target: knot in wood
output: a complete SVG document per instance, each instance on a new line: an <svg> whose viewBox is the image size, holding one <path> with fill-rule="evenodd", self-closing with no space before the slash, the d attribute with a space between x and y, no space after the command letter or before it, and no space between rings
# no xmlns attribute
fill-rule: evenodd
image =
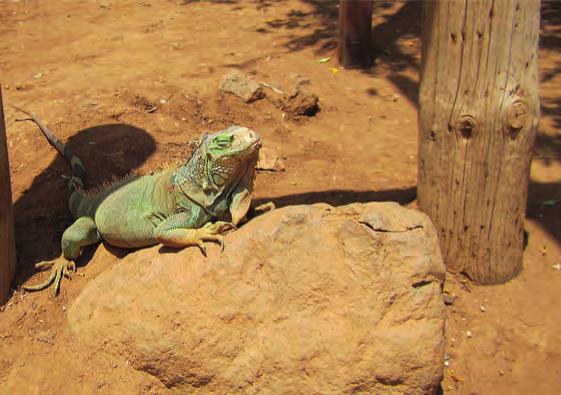
<svg viewBox="0 0 561 395"><path fill-rule="evenodd" d="M470 115L466 114L461 116L457 124L457 129L460 133L463 138L469 139L471 136L475 128L475 119Z"/></svg>
<svg viewBox="0 0 561 395"><path fill-rule="evenodd" d="M428 139L431 141L436 141L436 134L434 130L435 129L431 129L429 130Z"/></svg>
<svg viewBox="0 0 561 395"><path fill-rule="evenodd" d="M528 120L528 107L523 101L519 100L515 100L506 110L506 124L513 139L525 126Z"/></svg>

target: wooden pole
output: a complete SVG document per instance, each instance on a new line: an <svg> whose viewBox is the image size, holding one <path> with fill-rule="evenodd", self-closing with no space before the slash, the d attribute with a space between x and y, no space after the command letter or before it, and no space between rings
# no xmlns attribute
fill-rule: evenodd
<svg viewBox="0 0 561 395"><path fill-rule="evenodd" d="M371 66L372 60L371 48L372 20L372 0L339 0L338 41L338 59L340 64L346 68L367 68Z"/></svg>
<svg viewBox="0 0 561 395"><path fill-rule="evenodd" d="M422 35L423 43L419 105L418 204L431 218L438 229L443 256L450 271L464 273L478 284L493 284L507 281L521 271L523 252L523 233L530 162L539 115L537 60L540 0L445 0L447 1L424 1Z"/></svg>
<svg viewBox="0 0 561 395"><path fill-rule="evenodd" d="M14 231L12 200L9 167L6 134L3 109L1 87L0 88L0 304L4 303L9 292L11 283L16 269L16 255Z"/></svg>

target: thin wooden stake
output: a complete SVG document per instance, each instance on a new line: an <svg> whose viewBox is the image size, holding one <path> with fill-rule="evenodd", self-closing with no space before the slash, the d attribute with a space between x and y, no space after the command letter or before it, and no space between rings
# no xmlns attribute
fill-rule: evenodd
<svg viewBox="0 0 561 395"><path fill-rule="evenodd" d="M339 4L338 43L338 59L340 64L345 68L367 68L371 66L372 60L371 48L372 20L372 11L373 9L371 0L340 0Z"/></svg>
<svg viewBox="0 0 561 395"><path fill-rule="evenodd" d="M2 100L1 86L0 89L0 304L4 303L9 292L11 283L16 269L16 255L13 216L12 200L10 178L6 134Z"/></svg>

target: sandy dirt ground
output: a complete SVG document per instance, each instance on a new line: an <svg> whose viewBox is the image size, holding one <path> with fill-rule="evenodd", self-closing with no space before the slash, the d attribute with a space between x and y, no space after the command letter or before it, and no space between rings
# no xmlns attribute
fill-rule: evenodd
<svg viewBox="0 0 561 395"><path fill-rule="evenodd" d="M337 2L316 0L227 0L220 1L140 0L5 0L0 7L0 76L5 100L18 103L37 113L84 161L93 185L136 169L148 169L187 155L190 141L204 131L213 131L237 122L260 132L266 145L285 157L286 171L258 174L255 199L276 201L277 206L319 202L341 205L352 202L394 200L414 208L417 152L417 103L420 45L420 2L376 2L374 16L375 67L367 71L340 70L335 59ZM446 289L456 300L447 308L445 373L442 388L446 394L557 394L561 383L561 315L559 311L561 272L553 267L561 261L561 201L561 151L561 3L543 3L540 65L542 116L532 168L526 228L529 236L522 273L506 285L478 287L460 276L448 275ZM63 282L61 295L54 300L48 292L27 294L15 291L0 313L0 393L29 394L98 393L167 393L167 389L154 377L134 370L124 357L108 360L99 350L83 349L73 338L66 325L66 308L87 282L118 261L124 252L104 246L86 250L75 279ZM59 257L61 233L71 222L65 199L68 169L31 123L15 122L16 112L7 108L6 119L15 214L19 269L13 286L39 282L47 273L35 273L34 264ZM232 67L240 68L256 80L287 91L299 80L309 81L306 88L319 96L321 111L311 118L289 119L274 105L279 94L267 88L267 99L248 104L218 91L219 80Z"/></svg>

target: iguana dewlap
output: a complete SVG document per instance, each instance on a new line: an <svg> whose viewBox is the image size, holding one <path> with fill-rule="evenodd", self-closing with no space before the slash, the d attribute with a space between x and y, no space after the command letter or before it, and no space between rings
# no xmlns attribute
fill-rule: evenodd
<svg viewBox="0 0 561 395"><path fill-rule="evenodd" d="M58 292L62 276L69 277L75 270L75 262L84 247L102 240L113 246L131 248L161 244L172 247L198 246L205 253L204 241L214 241L223 245L222 235L233 228L246 214L250 205L259 150L262 145L258 134L246 127L234 126L212 134L204 134L199 140L189 159L177 167L154 174L127 177L95 191L86 191L86 173L81 161L69 151L67 147L33 114L18 107L12 106L30 117L41 130L49 142L70 164L72 171L69 187L69 208L76 221L62 233L62 256L53 264L49 278L41 284L23 287L28 290L41 290L54 283L54 293ZM37 267L45 266L51 263L40 263Z"/></svg>

